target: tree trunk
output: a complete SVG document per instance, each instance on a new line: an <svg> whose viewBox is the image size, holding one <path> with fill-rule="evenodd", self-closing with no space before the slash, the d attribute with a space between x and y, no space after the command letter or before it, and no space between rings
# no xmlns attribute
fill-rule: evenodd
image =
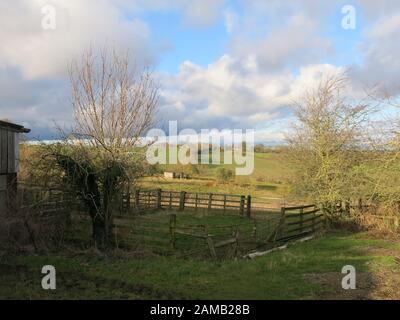
<svg viewBox="0 0 400 320"><path fill-rule="evenodd" d="M99 215L96 215L92 220L92 234L95 247L101 250L107 247L108 243L107 239L108 239L107 235L107 231L105 219Z"/></svg>

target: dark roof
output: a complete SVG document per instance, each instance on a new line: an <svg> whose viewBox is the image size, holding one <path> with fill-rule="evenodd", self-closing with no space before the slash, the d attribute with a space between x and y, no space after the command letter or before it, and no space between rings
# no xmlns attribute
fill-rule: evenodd
<svg viewBox="0 0 400 320"><path fill-rule="evenodd" d="M11 129L11 130L23 133L27 133L30 132L30 129L24 128L23 126L9 122L2 120L0 120L0 127L6 128L7 129Z"/></svg>

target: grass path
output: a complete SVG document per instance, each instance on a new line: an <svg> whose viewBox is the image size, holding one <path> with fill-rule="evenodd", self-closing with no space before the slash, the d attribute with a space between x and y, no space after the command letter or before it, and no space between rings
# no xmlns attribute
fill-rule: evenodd
<svg viewBox="0 0 400 320"><path fill-rule="evenodd" d="M381 299L400 298L398 290L400 283L400 242L373 239L366 233L351 234L343 233L333 233L321 239L295 245L286 250L274 253L252 260L224 261L217 262L186 260L163 257L120 257L86 253L79 255L66 253L54 256L33 255L0 256L0 299L44 299L48 298L63 299L203 299L307 299L318 298L329 299L344 298L361 299L376 298ZM52 292L41 290L41 267L46 264L55 265L57 272L57 289ZM341 290L342 267L349 264L357 269L357 289L349 291Z"/></svg>

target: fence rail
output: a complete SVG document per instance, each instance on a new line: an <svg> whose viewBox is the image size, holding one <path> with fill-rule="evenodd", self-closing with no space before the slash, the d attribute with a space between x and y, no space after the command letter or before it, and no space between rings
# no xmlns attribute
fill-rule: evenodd
<svg viewBox="0 0 400 320"><path fill-rule="evenodd" d="M316 206L310 205L282 207L278 209L259 205L258 199L243 195L234 195L215 193L202 193L179 191L169 191L160 189L152 190L145 190L137 189L130 192L123 192L119 203L121 210L120 215L115 215L114 228L115 238L117 242L141 246L161 254L173 254L181 257L194 256L208 257L214 259L222 257L238 257L263 247L271 248L286 242L319 232L324 226L324 217ZM45 202L37 201L35 205L42 218L51 221L51 217L69 209L64 197L60 192L54 191L45 194ZM158 211L153 214L125 214L133 209L142 212L153 208ZM205 219L199 223L196 209L209 211L204 215ZM83 219L90 223L88 215L83 215ZM171 212L164 212L158 209L171 209ZM196 217L189 217L194 213Z"/></svg>
<svg viewBox="0 0 400 320"><path fill-rule="evenodd" d="M311 235L321 231L325 225L323 216L315 206L304 206L300 207L282 207L280 212L258 216L254 215L249 218L232 213L215 216L214 212L206 215L201 224L194 224L188 221L196 221L187 217L197 213L180 213L179 211L168 213L159 212L155 214L139 215L121 217L125 222L133 218L134 224L129 227L123 225L119 222L117 228L124 231L119 231L122 243L126 238L123 234L129 235L131 241L135 241L136 245L143 245L157 253L184 257L188 256L207 257L212 259L243 256L260 248L273 248L287 242ZM220 217L212 223L213 217Z"/></svg>
<svg viewBox="0 0 400 320"><path fill-rule="evenodd" d="M305 205L307 206L287 207L282 207L281 219L281 223L280 228L275 236L275 241L279 242L297 239L318 232L326 226L326 220L325 215L320 213L320 209L313 205Z"/></svg>
<svg viewBox="0 0 400 320"><path fill-rule="evenodd" d="M212 210L235 211L242 215L250 217L254 213L266 211L274 211L279 212L281 206L270 202L257 200L255 203L251 195L238 195L214 193L206 193L179 191L174 191L158 189L154 190L145 190L137 189L132 192L123 192L121 199L121 210L129 213L131 209L143 210L152 209L175 209L181 211L188 209L201 209Z"/></svg>

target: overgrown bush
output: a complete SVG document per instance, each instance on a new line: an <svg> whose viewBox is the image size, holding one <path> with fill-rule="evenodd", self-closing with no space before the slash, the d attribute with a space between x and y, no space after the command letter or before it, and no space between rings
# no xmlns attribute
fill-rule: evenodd
<svg viewBox="0 0 400 320"><path fill-rule="evenodd" d="M21 208L18 212L11 214L2 214L0 217L0 251L11 253L15 253L27 251L30 252L41 252L55 249L60 247L63 243L64 238L69 222L69 215L56 213L51 215L46 215L38 208Z"/></svg>
<svg viewBox="0 0 400 320"><path fill-rule="evenodd" d="M316 89L310 89L305 92L304 97L295 104L295 112L297 120L288 139L289 150L288 154L290 163L294 170L294 174L292 182L292 190L300 197L305 198L322 206L328 214L335 214L329 210L334 203L349 197L365 197L363 187L369 183L365 170L359 170L359 167L365 165L369 160L365 152L365 133L371 108L365 102L353 100L346 95L347 78L343 75L328 77L322 80Z"/></svg>
<svg viewBox="0 0 400 320"><path fill-rule="evenodd" d="M223 167L219 168L218 168L216 172L216 177L218 182L225 183L229 181L233 178L234 175L233 170L227 169Z"/></svg>

